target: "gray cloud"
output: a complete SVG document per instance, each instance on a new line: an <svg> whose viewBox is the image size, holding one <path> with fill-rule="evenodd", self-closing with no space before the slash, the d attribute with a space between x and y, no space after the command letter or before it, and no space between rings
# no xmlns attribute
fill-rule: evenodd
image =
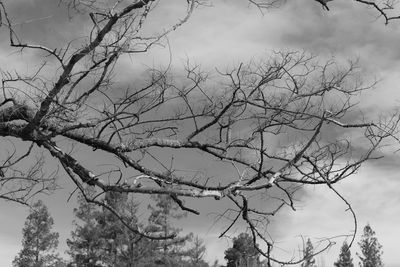
<svg viewBox="0 0 400 267"><path fill-rule="evenodd" d="M282 34L282 42L292 47L299 47L322 54L331 53L344 57L360 57L363 64L368 64L370 68L379 70L390 68L397 65L400 57L400 50L396 48L400 42L400 37L397 33L398 25L390 25L385 27L382 20L377 19L371 14L362 9L358 11L351 7L354 5L351 1L345 2L338 2L330 12L325 12L318 8L303 9L302 6L304 1L294 1L287 7L292 23L290 29L286 29Z"/></svg>
<svg viewBox="0 0 400 267"><path fill-rule="evenodd" d="M17 0L15 1L7 1L5 4L10 18L15 30L20 37L22 42L32 42L39 44L46 45L51 48L58 48L65 45L70 41L83 36L83 31L86 27L82 27L88 19L88 17L75 14L71 17L72 14L67 11L64 5L59 3L59 1L45 0L32 0L28 1L22 0ZM7 38L2 38L2 40L8 42ZM3 34L6 33L5 29L2 29Z"/></svg>

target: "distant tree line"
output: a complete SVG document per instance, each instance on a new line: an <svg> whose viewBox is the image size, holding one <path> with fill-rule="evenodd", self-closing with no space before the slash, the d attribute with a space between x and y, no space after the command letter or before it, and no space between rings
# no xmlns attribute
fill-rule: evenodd
<svg viewBox="0 0 400 267"><path fill-rule="evenodd" d="M381 257L383 253L382 246L378 241L376 237L374 232L368 223L363 230L363 234L358 244L362 253L356 253L360 261L358 265L361 267L384 267L383 262ZM349 244L345 241L342 246L340 252L339 256L337 260L334 264L335 267L354 267L353 260L350 249ZM319 266L315 263L314 254L315 256L314 249L312 243L310 239L308 239L303 253L304 261L301 265L301 267L315 267Z"/></svg>
<svg viewBox="0 0 400 267"><path fill-rule="evenodd" d="M209 265L204 261L205 247L201 238L192 234L180 235L181 230L173 225L176 220L186 215L179 210L175 202L165 195L152 195L153 205L148 206L150 213L145 231L163 236L176 236L171 239L151 240L139 235L134 231L142 227L137 219L138 205L123 193L111 192L105 194L104 201L112 210L87 202L82 195L78 197L78 207L73 211L76 218L71 236L67 241L69 261L63 260L55 251L58 244L58 233L52 231L53 221L46 206L40 201L34 204L23 228L23 234L22 249L13 261L13 267L106 267L110 266L129 267L173 266L180 267L208 267ZM114 211L118 212L123 218L116 217Z"/></svg>
<svg viewBox="0 0 400 267"><path fill-rule="evenodd" d="M357 253L358 258L360 259L359 266L362 267L384 267L383 262L381 257L383 253L382 246L378 241L376 237L374 232L368 223L364 228L362 237L359 243L361 253ZM345 241L342 246L340 251L339 258L334 264L335 267L354 267L349 246Z"/></svg>
<svg viewBox="0 0 400 267"><path fill-rule="evenodd" d="M150 213L145 231L160 236L176 236L172 239L150 240L134 232L142 226L137 219L138 206L127 194L115 192L109 192L105 194L104 200L111 209L88 203L82 194L78 198L78 206L74 211L75 218L74 229L71 233L71 237L67 240L69 261L62 259L56 251L59 234L52 230L53 220L47 208L41 200L33 205L25 223L23 230L22 248L13 261L13 267L106 267L110 266L127 267L175 266L180 267L207 267L211 266L204 260L206 249L202 239L192 234L182 235L180 229L174 226L174 222L185 216L174 201L166 195L152 195L153 204L148 207ZM233 239L232 246L225 250L226 267L264 267L271 266L266 260L262 261L251 236L247 233L242 233ZM382 247L379 243L371 227L368 223L364 228L362 237L359 243L361 253L357 253L360 267L383 267L382 256ZM303 261L300 267L317 267L313 245L310 239L306 240L303 251ZM353 261L348 243L344 242L341 248L339 257L334 264L335 267L354 267ZM212 267L222 267L216 260ZM116 217L115 213L122 214L123 218Z"/></svg>
<svg viewBox="0 0 400 267"><path fill-rule="evenodd" d="M245 233L241 233L237 238L233 238L233 246L225 251L225 258L227 261L226 267L263 267L270 266L266 260L262 261L260 259L260 254L254 246L253 240L249 234ZM361 253L356 253L360 261L359 264L360 267L384 267L381 257L383 253L382 248L376 237L374 232L368 223L364 228L362 237L359 243ZM314 247L310 239L307 239L302 252L303 254L303 261L300 266L303 267L318 267L318 264L316 264ZM349 244L345 241L342 245L338 260L334 264L335 267L354 267L353 261L350 250Z"/></svg>

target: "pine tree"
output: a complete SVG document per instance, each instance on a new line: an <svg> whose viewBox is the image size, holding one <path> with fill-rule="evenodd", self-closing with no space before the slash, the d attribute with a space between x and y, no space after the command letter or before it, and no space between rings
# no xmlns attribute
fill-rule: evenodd
<svg viewBox="0 0 400 267"><path fill-rule="evenodd" d="M249 234L245 233L241 233L238 237L233 239L233 244L232 248L228 248L225 252L225 258L227 261L227 267L248 267L256 265L259 263L259 253L254 246L253 240Z"/></svg>
<svg viewBox="0 0 400 267"><path fill-rule="evenodd" d="M315 260L313 256L314 254L314 248L310 239L308 239L306 243L306 246L303 252L303 256L304 260L302 264L301 263L301 267L315 267Z"/></svg>
<svg viewBox="0 0 400 267"><path fill-rule="evenodd" d="M208 266L208 264L203 260L206 249L204 245L203 240L198 237L200 236L195 236L192 241L192 246L189 250L188 252L189 260L191 264L191 266L195 267L199 267Z"/></svg>
<svg viewBox="0 0 400 267"><path fill-rule="evenodd" d="M381 251L382 247L375 236L375 232L372 229L368 223L364 228L362 237L360 242L358 243L361 249L361 255L357 253L357 254L361 261L359 265L362 267L382 267L383 265L381 258L383 252Z"/></svg>
<svg viewBox="0 0 400 267"><path fill-rule="evenodd" d="M52 232L52 227L54 222L48 211L47 207L39 199L33 206L25 222L25 225L23 229L23 237L22 244L23 248L15 258L13 262L13 266L18 267L41 267L54 266L62 262L62 261L54 251L57 247L59 234L55 232Z"/></svg>
<svg viewBox="0 0 400 267"><path fill-rule="evenodd" d="M72 238L67 240L67 244L69 248L68 254L70 254L75 264L79 266L95 267L103 260L104 250L104 241L101 237L101 229L99 229L96 218L99 212L97 208L94 204L87 203L83 196L79 194L78 199L78 208L74 208L74 215L79 220L74 221L75 229L71 234Z"/></svg>
<svg viewBox="0 0 400 267"><path fill-rule="evenodd" d="M68 253L72 256L74 263L78 266L82 266L95 267L104 265L109 266L129 267L134 266L145 266L144 262L151 258L153 251L152 243L148 240L139 236L124 226L120 220L109 210L87 202L81 195L78 199L79 207L74 210L75 215L79 221L75 221L76 228L72 233L72 239L66 240L69 247ZM103 201L109 206L123 216L124 221L132 228L137 228L138 224L136 216L137 206L134 202L128 199L127 194L115 192L107 192Z"/></svg>
<svg viewBox="0 0 400 267"><path fill-rule="evenodd" d="M351 256L350 248L347 243L348 242L344 242L341 248L340 254L339 255L339 259L334 264L335 267L354 267L353 260Z"/></svg>
<svg viewBox="0 0 400 267"><path fill-rule="evenodd" d="M107 209L103 208L97 219L102 233L102 237L106 242L106 252L108 256L106 263L111 266L128 267L145 266L149 258L152 258L154 251L154 247L150 240L143 238L130 230L111 212ZM126 193L112 192L108 192L105 196L105 201L111 208L119 213L127 224L133 229L137 229L139 225L136 214L137 212L137 203L130 199Z"/></svg>
<svg viewBox="0 0 400 267"><path fill-rule="evenodd" d="M174 226L176 221L186 216L186 214L181 211L179 206L174 202L170 196L166 195L155 195L151 197L155 202L155 206L149 205L149 209L151 210L151 214L149 218L149 226L147 230L148 232L157 233L165 237L173 235L177 238L155 241L151 242L155 245L155 262L152 264L158 264L164 266L180 266L184 264L184 260L188 255L188 251L184 249L192 234L181 236L179 236L181 229Z"/></svg>

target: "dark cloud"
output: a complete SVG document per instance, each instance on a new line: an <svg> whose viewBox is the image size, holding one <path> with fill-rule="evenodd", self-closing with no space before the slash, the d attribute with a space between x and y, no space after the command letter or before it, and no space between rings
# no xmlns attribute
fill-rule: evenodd
<svg viewBox="0 0 400 267"><path fill-rule="evenodd" d="M6 8L15 30L22 42L32 42L36 44L40 44L45 45L51 48L59 48L68 44L69 41L83 37L82 31L86 28L82 27L88 19L88 17L73 13L68 12L68 11L63 4L56 0L31 0L27 1L23 0L17 0L15 1L7 1L5 4ZM3 33L2 40L8 42L5 28L3 28Z"/></svg>
<svg viewBox="0 0 400 267"><path fill-rule="evenodd" d="M292 21L290 29L285 29L282 34L282 42L292 47L299 47L320 54L332 53L340 56L353 58L359 56L363 63L369 64L371 68L379 68L380 70L397 65L400 58L400 50L396 48L400 42L400 36L397 34L398 26L392 24L385 27L384 22L362 8L356 8L352 2L338 2L330 12L326 12L317 7L306 9L303 8L305 0L301 1L293 1L287 8Z"/></svg>

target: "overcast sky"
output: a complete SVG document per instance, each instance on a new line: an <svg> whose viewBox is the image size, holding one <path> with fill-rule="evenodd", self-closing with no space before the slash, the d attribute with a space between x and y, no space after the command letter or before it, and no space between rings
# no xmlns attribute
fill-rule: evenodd
<svg viewBox="0 0 400 267"><path fill-rule="evenodd" d="M358 8L346 0L331 1L331 12L324 11L315 1L305 0L291 1L281 8L267 11L262 14L256 8L247 6L246 1L229 1L213 0L213 7L202 7L197 9L187 24L169 36L170 47L173 58L173 66L180 66L187 58L202 65L204 69L225 68L234 66L241 62L267 55L273 50L306 50L322 58L333 57L340 59L358 59L367 78L375 78L380 81L375 90L360 97L362 107L373 112L384 111L399 105L400 63L400 22L394 22L387 26L368 9ZM358 217L359 234L366 223L370 223L383 247L384 252L383 259L387 267L400 266L400 257L398 251L398 241L400 237L400 157L396 154L389 154L387 158L367 164L355 175L336 186L352 205ZM301 236L310 237L316 245L320 238L348 234L352 231L353 221L344 204L331 191L318 187L309 187L297 205L298 211L283 210L273 222L274 235L280 255L289 259L301 242ZM81 26L85 20L81 18L66 19L66 13L51 0L7 0L6 4L12 7L11 16L21 22L29 19L30 23L19 26L28 38L51 45L61 44L86 28ZM0 202L0 266L11 266L11 262L21 247L21 230L28 211L16 204ZM198 232L207 242L207 258L211 263L215 258L223 262L223 252L228 245L227 240L217 240L221 228L213 225L213 217L205 211L201 218L189 218L184 224L186 231ZM71 230L73 203L65 203L72 185L62 180L65 189L56 195L44 198L55 220L55 229L60 232L61 251L66 249L64 242ZM161 1L150 17L152 24L148 26L150 30L166 25L184 11L183 0ZM155 48L151 55L142 56L122 62L127 73L137 70L146 65L161 66L168 63L168 48ZM7 42L4 27L0 34L0 66L30 69L24 56L12 54L6 46ZM338 239L339 243L319 260L329 266L336 260L342 239ZM357 244L351 250L356 263Z"/></svg>

